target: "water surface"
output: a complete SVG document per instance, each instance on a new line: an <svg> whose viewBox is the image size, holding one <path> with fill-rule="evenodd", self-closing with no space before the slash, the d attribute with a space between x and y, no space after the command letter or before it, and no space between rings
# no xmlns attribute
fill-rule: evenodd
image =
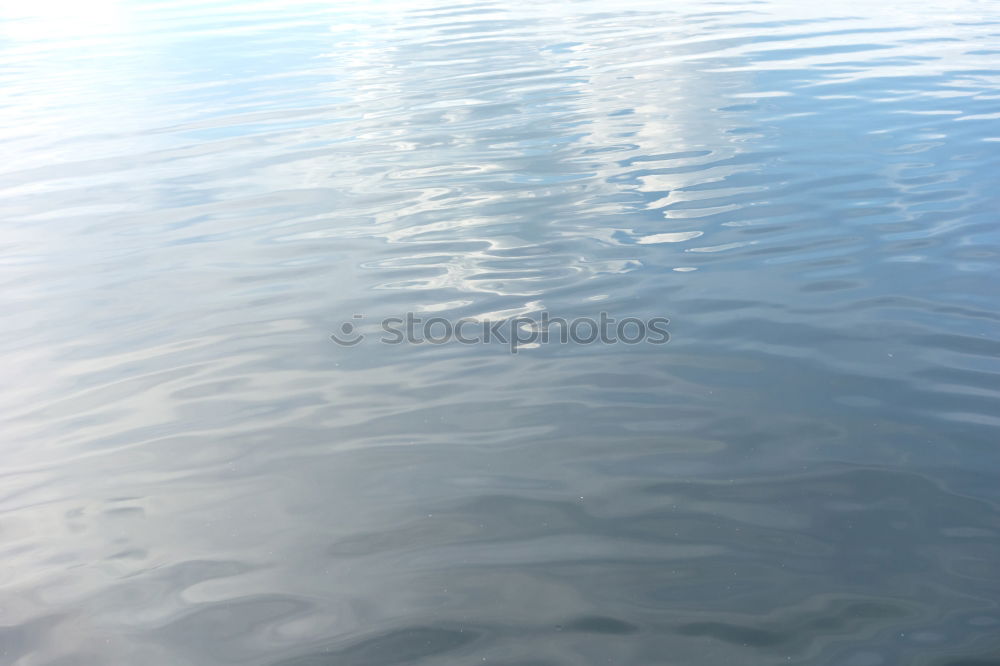
<svg viewBox="0 0 1000 666"><path fill-rule="evenodd" d="M40 0L0 9L0 353L0 554L0 663L18 666L356 666L501 664L511 666L778 664L980 666L1000 663L1000 232L1000 3L962 0L929 6L911 2L479 2L323 3ZM335 345L328 336L357 313L371 330L381 318L409 313L495 320L545 311L557 316L670 317L669 345L544 345L513 355L502 345Z"/></svg>

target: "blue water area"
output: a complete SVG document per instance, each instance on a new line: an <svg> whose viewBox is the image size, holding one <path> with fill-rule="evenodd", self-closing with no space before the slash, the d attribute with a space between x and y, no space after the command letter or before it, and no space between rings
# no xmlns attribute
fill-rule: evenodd
<svg viewBox="0 0 1000 666"><path fill-rule="evenodd" d="M529 3L454 0L372 1L34 0L0 7L0 648L0 664L15 666L656 666L998 666L1000 652L1000 1L867 2L570 0ZM669 320L667 341L580 340L540 326L542 314L568 322ZM411 340L385 341L386 320L421 319ZM519 342L453 338L458 322L468 336L497 325Z"/></svg>

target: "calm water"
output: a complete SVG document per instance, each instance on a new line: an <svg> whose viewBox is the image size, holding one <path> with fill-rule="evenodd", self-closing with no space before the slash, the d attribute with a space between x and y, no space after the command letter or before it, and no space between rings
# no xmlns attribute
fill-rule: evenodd
<svg viewBox="0 0 1000 666"><path fill-rule="evenodd" d="M472 666L686 665L985 666L1000 663L1000 2L742 2L358 3L38 1L0 9L0 291L2 374L0 386L0 663L21 666ZM669 345L541 345L512 356L504 345L335 345L330 337L346 320L377 333L379 318L406 314L499 321L545 311L557 316L670 317Z"/></svg>

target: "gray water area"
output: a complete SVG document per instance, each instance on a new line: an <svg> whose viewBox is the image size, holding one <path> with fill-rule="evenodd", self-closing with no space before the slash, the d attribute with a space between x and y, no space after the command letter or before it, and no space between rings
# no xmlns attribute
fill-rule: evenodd
<svg viewBox="0 0 1000 666"><path fill-rule="evenodd" d="M1000 654L1000 2L705 2L240 2L36 0L0 8L0 453L0 664L16 666L525 666L650 665L995 666ZM380 343L380 321L405 315L508 324L547 313L554 317L669 318L668 344L527 343L514 354L503 343ZM344 346L331 339L345 326L361 342Z"/></svg>

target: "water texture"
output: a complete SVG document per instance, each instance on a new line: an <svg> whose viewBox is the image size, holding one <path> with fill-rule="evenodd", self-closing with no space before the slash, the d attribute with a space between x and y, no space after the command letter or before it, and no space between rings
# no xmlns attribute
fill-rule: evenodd
<svg viewBox="0 0 1000 666"><path fill-rule="evenodd" d="M0 664L18 666L472 666L690 665L997 666L1000 654L1000 2L641 2L200 2L34 0L0 8L0 562ZM544 344L513 354L502 344L336 345L329 335L353 320L373 336L381 318L406 314L495 321L545 311L557 316L669 317L668 345Z"/></svg>

